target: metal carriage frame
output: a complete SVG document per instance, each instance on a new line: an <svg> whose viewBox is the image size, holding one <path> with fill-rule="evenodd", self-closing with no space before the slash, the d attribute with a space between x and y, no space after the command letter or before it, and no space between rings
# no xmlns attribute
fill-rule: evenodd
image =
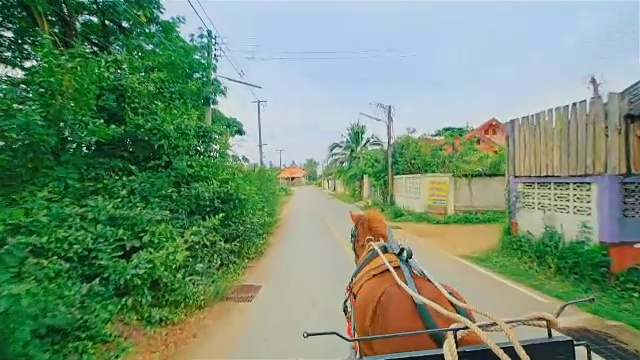
<svg viewBox="0 0 640 360"><path fill-rule="evenodd" d="M537 319L515 319L505 320L504 323L516 325L537 322L546 322L546 336L522 341L520 343L532 360L576 360L576 348L584 347L587 355L587 360L592 360L592 351L590 345L583 341L577 341L564 335L558 336L554 335L551 323L546 319L541 318ZM458 334L462 331L469 329L466 325L453 328L423 330L408 332L357 337L349 337L335 331L311 332L304 332L302 337L307 338L321 336L335 336L347 342L354 344L360 341L366 341L427 334L438 332L452 332L457 346ZM409 352L362 357L355 353L353 345L348 359L369 360L390 360L394 359L411 360L444 360L445 356L442 349ZM463 360L491 360L496 359L496 355L485 344L458 348L458 359ZM595 301L594 297L590 297L567 302L560 306L554 315L557 319L569 305ZM502 342L498 344L511 359L519 359L511 342ZM497 326L496 322L483 322L476 325L483 330Z"/></svg>

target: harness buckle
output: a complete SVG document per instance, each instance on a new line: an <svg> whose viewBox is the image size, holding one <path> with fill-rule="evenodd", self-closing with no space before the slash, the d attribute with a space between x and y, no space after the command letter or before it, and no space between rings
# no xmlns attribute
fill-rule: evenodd
<svg viewBox="0 0 640 360"><path fill-rule="evenodd" d="M395 254L399 259L400 260L404 262L408 262L409 260L413 259L413 252L411 248L410 247L406 247L402 245L399 245L397 250L394 252Z"/></svg>

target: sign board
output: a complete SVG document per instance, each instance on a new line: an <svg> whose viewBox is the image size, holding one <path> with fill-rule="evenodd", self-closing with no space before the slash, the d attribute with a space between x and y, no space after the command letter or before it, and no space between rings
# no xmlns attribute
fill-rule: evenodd
<svg viewBox="0 0 640 360"><path fill-rule="evenodd" d="M436 179L429 179L428 183L427 194L427 206L429 211L434 213L443 214L447 214L447 205L448 203L450 186L448 178L438 178Z"/></svg>

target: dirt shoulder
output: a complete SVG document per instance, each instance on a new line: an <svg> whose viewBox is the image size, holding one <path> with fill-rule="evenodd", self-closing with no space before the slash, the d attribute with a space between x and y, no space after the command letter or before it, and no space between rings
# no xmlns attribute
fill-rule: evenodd
<svg viewBox="0 0 640 360"><path fill-rule="evenodd" d="M445 225L438 225L418 223L393 223L393 225L401 228L417 236L425 239L440 247L455 256L464 256L473 255L485 252L497 246L502 228L500 224L488 224L466 225L453 224Z"/></svg>

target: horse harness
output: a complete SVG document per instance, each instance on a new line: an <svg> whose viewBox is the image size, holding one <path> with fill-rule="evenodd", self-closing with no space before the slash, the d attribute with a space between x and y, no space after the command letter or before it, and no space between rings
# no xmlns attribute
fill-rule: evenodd
<svg viewBox="0 0 640 360"><path fill-rule="evenodd" d="M360 287L375 275L388 271L387 267L384 263L377 265L373 262L379 257L379 253L372 248L357 266L351 277L346 289L345 298L343 305L343 312L347 320L349 335L353 337L356 333L355 324L355 313L353 308L355 305L356 295ZM393 267L400 267L403 273L407 286L415 292L418 292L415 282L412 275L415 274L433 282L433 281L418 265L413 257L413 253L410 248L399 244L393 240L391 231L389 229L387 234L389 240L378 247ZM437 329L438 325L425 304L413 298L417 310L426 330ZM445 340L445 333L442 331L428 334L436 343L441 349ZM453 303L451 303L457 313L467 319L472 320L467 310ZM355 249L357 237L357 228L355 225L351 231L351 245L355 255ZM455 298L455 296L451 290L447 288L448 294Z"/></svg>

